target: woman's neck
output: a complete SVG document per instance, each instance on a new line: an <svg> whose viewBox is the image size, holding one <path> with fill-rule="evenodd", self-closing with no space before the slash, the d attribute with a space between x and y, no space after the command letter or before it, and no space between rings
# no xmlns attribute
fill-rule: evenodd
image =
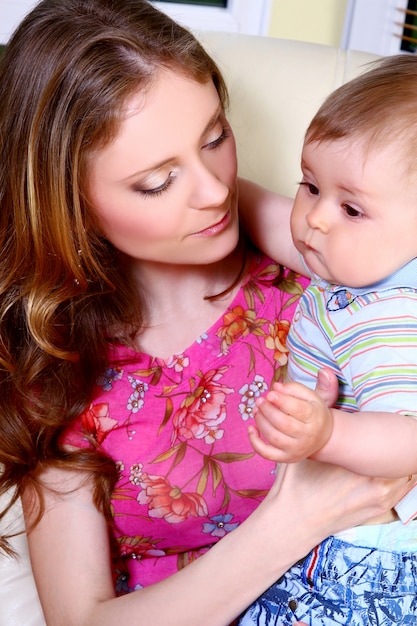
<svg viewBox="0 0 417 626"><path fill-rule="evenodd" d="M160 358L168 358L185 350L203 333L215 323L226 309L235 296L240 285L240 281L230 289L238 275L244 261L239 250L217 264L206 266L175 266L158 264L140 263L134 270L145 307L145 324L136 341L137 349ZM224 294L211 300L206 297Z"/></svg>

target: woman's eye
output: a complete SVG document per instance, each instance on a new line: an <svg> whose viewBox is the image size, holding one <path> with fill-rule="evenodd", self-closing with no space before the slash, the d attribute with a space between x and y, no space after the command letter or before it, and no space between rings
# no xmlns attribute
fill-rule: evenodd
<svg viewBox="0 0 417 626"><path fill-rule="evenodd" d="M145 197L156 197L160 195L164 192L170 187L174 180L175 176L174 172L170 172L166 180L160 185L156 187L152 188L144 188L139 186L135 186L134 190L140 194Z"/></svg>
<svg viewBox="0 0 417 626"><path fill-rule="evenodd" d="M320 193L318 187L311 183L305 182L304 181L300 183L300 185L305 186L308 190L308 192L312 195L317 195L317 197Z"/></svg>
<svg viewBox="0 0 417 626"><path fill-rule="evenodd" d="M348 204L344 204L343 207L344 212L345 212L348 217L356 218L363 217L363 214L358 210Z"/></svg>
<svg viewBox="0 0 417 626"><path fill-rule="evenodd" d="M217 138L210 142L204 145L203 148L208 148L206 149L212 150L218 147L229 137L230 137L231 133L230 129L227 127L223 127L221 133Z"/></svg>

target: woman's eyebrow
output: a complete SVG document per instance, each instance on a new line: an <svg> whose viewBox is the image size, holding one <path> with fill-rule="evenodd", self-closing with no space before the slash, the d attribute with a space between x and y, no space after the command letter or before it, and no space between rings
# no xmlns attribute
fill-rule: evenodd
<svg viewBox="0 0 417 626"><path fill-rule="evenodd" d="M132 179L143 176L146 176L148 173L153 172L163 167L174 159L174 157L168 157L159 162L153 164L144 170L137 171L123 179L124 182L128 182ZM220 103L219 105L214 113L210 118L208 122L202 132L200 137L203 137L214 127L218 120L222 112L222 106Z"/></svg>
<svg viewBox="0 0 417 626"><path fill-rule="evenodd" d="M222 112L222 107L220 103L219 105L207 124L203 131L201 136L204 136L217 122Z"/></svg>

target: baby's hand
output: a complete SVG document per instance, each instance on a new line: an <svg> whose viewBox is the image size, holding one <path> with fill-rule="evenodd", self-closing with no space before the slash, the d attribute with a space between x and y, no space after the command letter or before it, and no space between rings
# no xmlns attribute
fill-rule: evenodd
<svg viewBox="0 0 417 626"><path fill-rule="evenodd" d="M249 429L249 436L255 451L265 458L281 463L296 462L312 456L326 444L332 434L333 426L333 414L316 392L299 383L290 382L286 383L275 383L265 397L257 399L257 408L255 419L258 430L252 425Z"/></svg>

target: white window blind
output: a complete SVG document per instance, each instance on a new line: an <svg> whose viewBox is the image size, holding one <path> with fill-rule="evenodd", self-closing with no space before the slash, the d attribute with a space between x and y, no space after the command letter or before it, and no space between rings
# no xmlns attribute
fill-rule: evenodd
<svg viewBox="0 0 417 626"><path fill-rule="evenodd" d="M417 49L417 0L409 0L405 9L401 8L398 9L399 15L396 25L400 27L401 31L397 36L400 38L400 50L406 52L415 53Z"/></svg>
<svg viewBox="0 0 417 626"><path fill-rule="evenodd" d="M388 55L402 53L414 53L416 43L407 40L417 38L416 18L417 4L414 0L348 0L342 47L370 52L380 55Z"/></svg>

